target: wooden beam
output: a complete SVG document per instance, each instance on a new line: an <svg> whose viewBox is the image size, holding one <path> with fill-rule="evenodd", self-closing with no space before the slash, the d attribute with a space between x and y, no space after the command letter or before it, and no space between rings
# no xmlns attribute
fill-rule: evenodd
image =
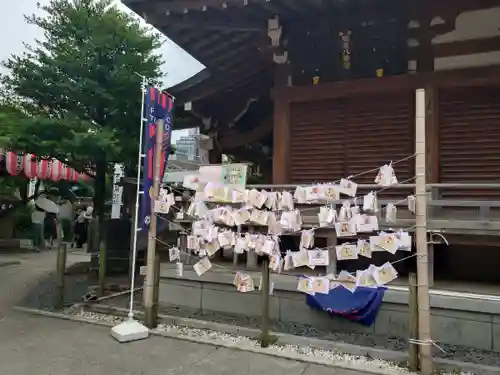
<svg viewBox="0 0 500 375"><path fill-rule="evenodd" d="M462 69L429 73L421 73L393 76L389 76L382 78L372 78L349 81L325 83L317 85L288 87L283 87L278 89L274 89L273 96L275 100L279 100L283 99L292 102L304 102L354 96L358 95L386 93L391 92L396 92L404 90L413 90L431 84L435 87L464 87L487 86L495 86L500 85L500 65L487 67Z"/></svg>
<svg viewBox="0 0 500 375"><path fill-rule="evenodd" d="M275 88L273 94L275 100L284 100L292 102L303 102L316 101L341 97L346 97L365 94L385 92L390 92L399 91L406 88L413 88L412 81L414 76L404 75L398 76L389 76L382 78L376 78L360 79L349 81L321 83L317 85L286 87Z"/></svg>
<svg viewBox="0 0 500 375"><path fill-rule="evenodd" d="M156 9L161 7L165 14L189 14L190 11L207 12L211 9L224 10L229 10L235 7L244 8L249 4L266 4L267 0L180 0L164 1L157 0L153 1L147 1L147 9L155 8ZM465 12L483 9L487 9L500 6L500 0L480 0L476 1L468 0L456 0L452 2L447 1L433 1L430 7L434 14L441 16L452 11L456 12L457 14ZM318 0L313 0L310 4L320 10L324 5L326 1ZM414 2L410 7L410 13L417 12L421 6L421 2ZM138 12L145 10L146 6L141 3L131 7Z"/></svg>
<svg viewBox="0 0 500 375"><path fill-rule="evenodd" d="M434 85L434 87L441 88L463 87L498 86L500 85L500 65L493 65L488 67L470 68L445 71L435 72L426 77L422 77L423 82L428 82Z"/></svg>
<svg viewBox="0 0 500 375"><path fill-rule="evenodd" d="M265 32L267 29L267 25L264 19L260 22L249 22L245 20L234 22L230 20L211 20L205 19L188 14L186 14L181 16L173 15L161 17L162 22L158 26L167 26L176 30L181 29L213 30L235 32Z"/></svg>
<svg viewBox="0 0 500 375"><path fill-rule="evenodd" d="M227 9L230 7L244 7L245 5L244 0L175 0L167 2L162 2L162 6L165 11L169 11L170 14L175 13L189 13L189 11L208 11L212 8L216 8L220 10ZM222 6L226 3L226 7Z"/></svg>
<svg viewBox="0 0 500 375"><path fill-rule="evenodd" d="M274 99L273 134L273 184L285 184L289 182L290 169L289 166L290 150L291 136L290 101L284 96L280 96ZM286 87L288 81L288 77L290 73L290 64L275 64L275 76L274 89L278 90Z"/></svg>
<svg viewBox="0 0 500 375"><path fill-rule="evenodd" d="M432 47L434 57L444 57L460 55L464 55L475 54L500 50L500 36L493 36L493 37L473 39L461 41L457 41L446 43L433 44Z"/></svg>
<svg viewBox="0 0 500 375"><path fill-rule="evenodd" d="M443 0L441 1L433 1L430 8L436 15L440 15L445 14L451 10L460 13L468 12L477 10L488 9L500 6L500 0L476 0L472 1L468 0L454 0L452 3L448 0ZM419 2L416 2L418 8Z"/></svg>
<svg viewBox="0 0 500 375"><path fill-rule="evenodd" d="M165 10L169 10L171 14L176 13L183 14L190 11L207 11L211 8L215 8L221 10L233 7L244 7L248 4L253 3L264 3L268 1L264 0L179 0L173 0L168 2L157 0L147 2L153 6L161 5ZM436 13L444 13L452 9L460 12L464 12L482 9L489 9L500 5L500 0L479 0L475 1L467 0L456 0L452 2L446 0L444 1L432 1L431 9ZM315 0L310 3L318 8L324 6L325 1L319 0ZM411 5L410 10L415 12L420 6L420 2L414 2L414 5ZM132 8L140 8L138 3L137 6L132 6ZM131 2L129 0L125 3Z"/></svg>
<svg viewBox="0 0 500 375"><path fill-rule="evenodd" d="M434 58L467 55L491 52L500 50L500 36L493 36L493 37L473 39L461 41L457 41L442 43L436 43L431 45L432 55ZM410 48L410 59L418 59L421 54L425 52L421 45Z"/></svg>

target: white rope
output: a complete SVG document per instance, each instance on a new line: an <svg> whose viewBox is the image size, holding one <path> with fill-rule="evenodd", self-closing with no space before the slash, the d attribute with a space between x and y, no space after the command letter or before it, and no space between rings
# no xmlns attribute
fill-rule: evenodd
<svg viewBox="0 0 500 375"><path fill-rule="evenodd" d="M407 341L411 344L423 346L434 346L439 349L442 353L446 354L446 351L435 342L437 341L431 340L423 340L413 339L411 338Z"/></svg>

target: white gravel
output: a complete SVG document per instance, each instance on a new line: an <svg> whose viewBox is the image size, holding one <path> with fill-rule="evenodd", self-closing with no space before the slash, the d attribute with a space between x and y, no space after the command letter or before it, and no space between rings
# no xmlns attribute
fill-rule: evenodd
<svg viewBox="0 0 500 375"><path fill-rule="evenodd" d="M317 359L321 361L327 361L340 367L345 367L360 370L373 371L375 368L377 373L390 375L397 374L417 374L394 363L376 359L342 353L332 350L292 345L275 344L265 349L279 354L299 358ZM206 329L197 329L174 325L165 325L161 324L157 327L156 331L160 333L164 332L170 335L188 337L194 339L202 339L223 346L228 344L243 349L260 348L260 343L257 341L245 336L238 336ZM82 318L97 321L101 321L118 324L127 318L99 313L83 311L77 311L72 314ZM441 372L442 375L455 375L460 374L457 372ZM462 375L474 375L473 373L467 372L461 372Z"/></svg>

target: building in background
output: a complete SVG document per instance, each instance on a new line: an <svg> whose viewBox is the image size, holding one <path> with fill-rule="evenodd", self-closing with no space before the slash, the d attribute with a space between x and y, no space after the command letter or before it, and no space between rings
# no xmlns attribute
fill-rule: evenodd
<svg viewBox="0 0 500 375"><path fill-rule="evenodd" d="M188 135L180 137L175 144L175 152L172 156L172 160L193 161L197 161L200 155L199 152L199 128L193 128L188 130Z"/></svg>
<svg viewBox="0 0 500 375"><path fill-rule="evenodd" d="M199 128L188 129L188 134L182 136L174 143L175 147L175 153L170 156L164 181L165 183L182 182L186 175L198 170L199 166L203 164L209 164L209 150L213 147L213 143L211 137L201 134L200 133Z"/></svg>

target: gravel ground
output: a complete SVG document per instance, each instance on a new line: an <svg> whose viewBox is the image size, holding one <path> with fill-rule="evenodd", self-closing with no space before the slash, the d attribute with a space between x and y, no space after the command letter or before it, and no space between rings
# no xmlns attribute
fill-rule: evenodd
<svg viewBox="0 0 500 375"><path fill-rule="evenodd" d="M301 324L272 321L271 329L277 332L328 340L363 346L380 348L398 351L405 351L407 347L406 340L398 337L350 332L340 332ZM163 314L253 328L259 328L260 323L258 318L218 312L204 311L178 306L162 306L161 310ZM474 349L445 344L440 344L445 353L434 347L434 355L438 357L493 366L500 366L500 353ZM20 304L26 307L49 310L54 310L54 305L56 294L55 274L51 274L44 279L34 288L28 294ZM65 300L67 306L75 303L82 302L82 297L91 287L96 285L96 280L82 274L66 275ZM110 306L128 308L128 295L124 295L101 302ZM135 306L137 310L141 309L142 293L138 292L135 298Z"/></svg>
<svg viewBox="0 0 500 375"><path fill-rule="evenodd" d="M406 351L408 345L405 339L397 337L392 337L383 335L369 334L350 332L341 332L294 323L274 321L271 324L271 329L276 332L284 333L321 339L346 343L349 344L399 351ZM261 323L258 318L240 315L209 311L205 311L177 306L162 306L161 313L169 315L240 326L244 327L259 328ZM434 356L448 359L500 367L500 352L487 351L451 345L442 343L440 346L446 352L444 353L435 347L433 351ZM128 308L128 297L124 296L108 300L103 302L108 305L117 307ZM142 294L138 293L135 299L135 305L137 310L141 309Z"/></svg>
<svg viewBox="0 0 500 375"><path fill-rule="evenodd" d="M301 358L327 360L331 365L336 366L371 372L375 369L386 375L393 375L402 374L417 375L406 368L394 363L367 357L358 356L342 353L335 350L331 350L293 345L274 344L265 349L278 354L283 354L291 356L295 358ZM260 343L256 340L247 337L218 332L206 329L194 329L176 325L164 325L160 324L156 329L157 332L177 336L181 336L198 339L207 340L215 344L228 345L235 345L242 350L260 347ZM125 320L125 317L118 317L105 314L81 311L72 313L76 316L91 320L104 321L117 324ZM460 374L457 372L441 372L440 374L445 375ZM474 375L473 373L467 372L461 372L460 375Z"/></svg>

